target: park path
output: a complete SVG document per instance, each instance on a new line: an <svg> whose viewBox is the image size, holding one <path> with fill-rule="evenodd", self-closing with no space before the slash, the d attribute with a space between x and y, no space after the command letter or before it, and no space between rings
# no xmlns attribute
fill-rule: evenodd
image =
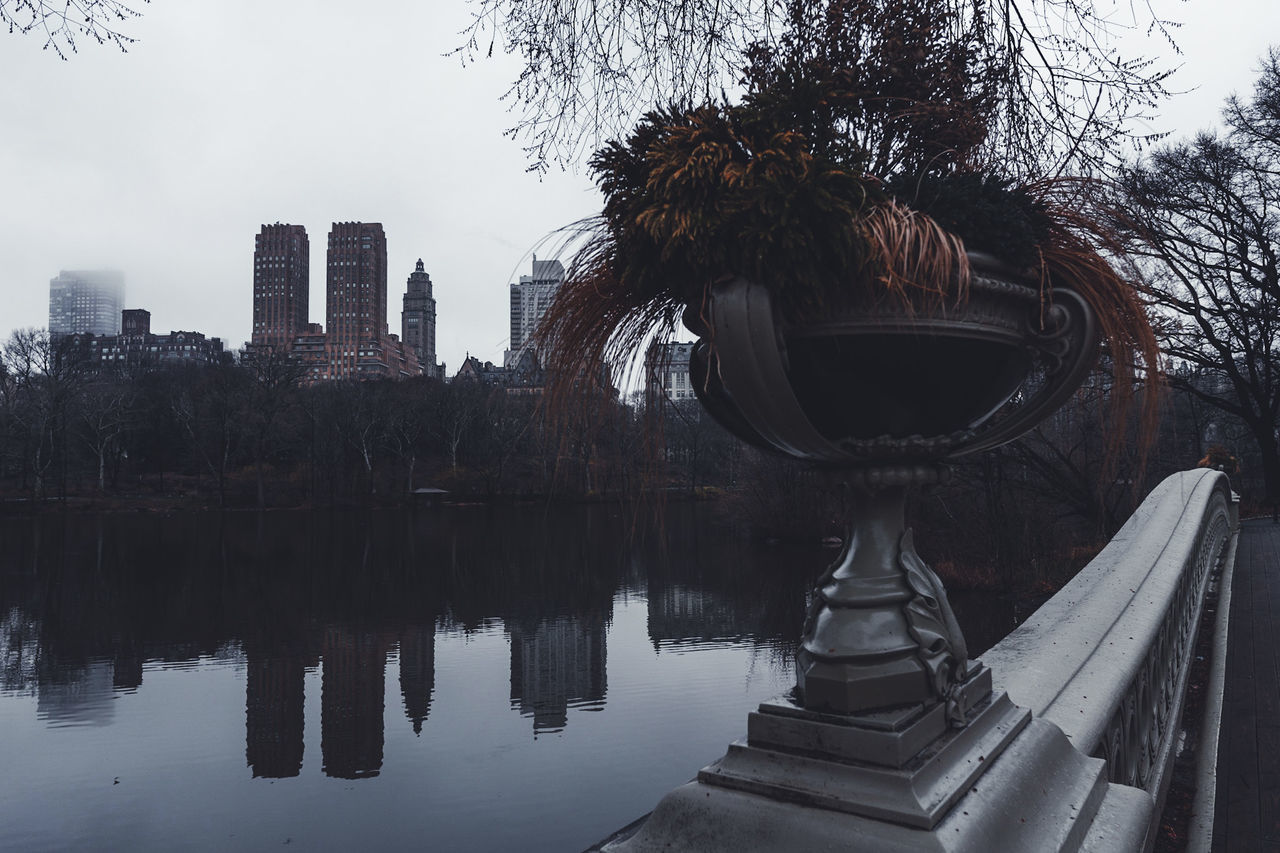
<svg viewBox="0 0 1280 853"><path fill-rule="evenodd" d="M1253 851L1280 853L1280 526L1267 520L1245 521L1241 527L1233 581L1223 710L1219 738L1213 852L1246 853Z"/></svg>

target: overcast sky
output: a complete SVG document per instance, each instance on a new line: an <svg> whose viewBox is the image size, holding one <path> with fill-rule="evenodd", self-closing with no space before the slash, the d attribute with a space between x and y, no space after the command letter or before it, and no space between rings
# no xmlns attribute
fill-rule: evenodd
<svg viewBox="0 0 1280 853"><path fill-rule="evenodd" d="M82 42L80 52L64 63L35 36L0 35L0 237L0 332L48 325L48 281L62 269L113 267L125 272L127 306L151 310L153 331L198 330L238 348L250 336L253 238L263 222L304 224L311 242L311 320L324 323L324 243L332 221L381 221L387 236L389 329L398 334L404 282L419 257L432 277L438 309L438 355L454 373L467 352L500 363L508 332L507 284L530 269L531 252L554 230L597 211L601 200L584 171L530 174L521 146L502 134L515 121L500 98L517 73L518 63L504 56L465 67L450 52L469 18L466 0L291 0L154 0L126 30L140 40L127 52ZM1172 99L1156 128L1181 135L1212 124L1226 94L1251 91L1258 59L1280 32L1280 4L1273 0L1175 0L1160 4L1163 15L1186 22L1177 35L1183 54L1171 87L1191 91Z"/></svg>

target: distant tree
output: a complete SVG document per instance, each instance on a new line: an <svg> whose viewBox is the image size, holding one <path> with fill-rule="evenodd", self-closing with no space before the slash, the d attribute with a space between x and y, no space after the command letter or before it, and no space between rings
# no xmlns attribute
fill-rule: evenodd
<svg viewBox="0 0 1280 853"><path fill-rule="evenodd" d="M194 456L212 476L216 484L220 508L227 504L227 480L245 437L244 418L248 381L245 371L237 365L221 364L207 367L192 366L186 370L174 371L174 381L169 387L173 393L169 401L172 416L188 440L188 446Z"/></svg>
<svg viewBox="0 0 1280 853"><path fill-rule="evenodd" d="M1099 541L1105 541L1117 532L1145 493L1146 466L1156 435L1142 435L1142 429L1130 418L1128 423L1118 422L1109 414L1113 411L1112 373L1101 366L1072 398L1023 437L995 454L1007 467L1024 474L1011 483L1014 501L1034 497L1040 505L1051 505L1056 514L1078 517ZM1195 460L1187 460L1162 474L1192 465ZM1137 394L1158 393L1157 389L1140 388Z"/></svg>
<svg viewBox="0 0 1280 853"><path fill-rule="evenodd" d="M21 466L20 433L15 415L18 396L17 378L11 374L0 348L0 477L6 477L14 470Z"/></svg>
<svg viewBox="0 0 1280 853"><path fill-rule="evenodd" d="M733 456L738 444L731 435L708 415L697 401L691 399L674 401L659 393L652 404L661 423L660 427L666 461L672 470L683 475L689 494L695 493L700 487L713 484L731 485Z"/></svg>
<svg viewBox="0 0 1280 853"><path fill-rule="evenodd" d="M23 450L24 484L29 474L31 487L38 498L44 496L55 462L61 461L65 472L69 413L73 402L88 377L87 366L74 338L67 336L53 337L45 329L20 329L13 332L0 351L4 367L8 415L17 431ZM65 491L65 475L60 481Z"/></svg>
<svg viewBox="0 0 1280 853"><path fill-rule="evenodd" d="M22 34L37 33L45 39L44 49L51 49L62 59L68 59L68 53L78 53L77 39L86 38L100 45L113 44L123 51L137 40L124 34L118 27L140 16L142 12L118 0L64 0L58 3L47 0L0 0L0 25L7 26L10 34L17 33ZM140 0L147 4L151 0Z"/></svg>
<svg viewBox="0 0 1280 853"><path fill-rule="evenodd" d="M1280 498L1280 310L1280 52L1273 50L1265 60L1252 99L1230 98L1224 113L1227 128L1221 133L1201 133L1192 140L1160 148L1121 176L1120 218L1134 236L1131 252L1152 304L1166 321L1162 349L1176 364L1194 368L1169 372L1171 385L1245 422L1258 446L1267 501L1274 505Z"/></svg>
<svg viewBox="0 0 1280 853"><path fill-rule="evenodd" d="M396 469L405 471L405 482L404 493L413 493L415 470L426 439L429 416L428 411L428 390L439 385L438 381L424 377L418 377L401 382L383 383L382 393L390 397L385 435L386 443L396 463Z"/></svg>
<svg viewBox="0 0 1280 853"><path fill-rule="evenodd" d="M429 426L430 433L444 444L452 472L458 471L459 452L464 442L471 437L479 425L492 389L477 381L466 379L456 379L441 389Z"/></svg>
<svg viewBox="0 0 1280 853"><path fill-rule="evenodd" d="M187 457L188 439L177 418L172 403L179 393L179 386L192 379L193 373L189 368L171 366L135 374L131 381L136 393L135 406L138 414L131 429L122 437L130 468L141 486L143 474L156 475L154 488L165 491L165 474L177 471L183 459Z"/></svg>
<svg viewBox="0 0 1280 853"><path fill-rule="evenodd" d="M338 414L345 405L345 396L338 382L321 382L305 388L301 396L303 410L308 427L306 439L306 460L309 479L309 498L313 504L333 504L338 498L338 486L343 480L348 449L336 426Z"/></svg>
<svg viewBox="0 0 1280 853"><path fill-rule="evenodd" d="M384 388L387 383L383 381L349 381L336 384L345 403L336 410L335 424L339 435L344 443L354 450L361 463L369 497L377 494L375 468L385 444L385 432L391 416L391 405Z"/></svg>
<svg viewBox="0 0 1280 853"><path fill-rule="evenodd" d="M135 402L137 395L132 383L107 376L101 376L88 384L78 400L77 417L78 435L91 454L96 470L96 489L105 493L108 462L114 463L123 449L123 436L136 419Z"/></svg>
<svg viewBox="0 0 1280 853"><path fill-rule="evenodd" d="M525 437L534 426L537 413L535 400L527 396L515 396L507 394L504 388L495 388L490 391L477 425L475 448L479 471L485 481L486 491L491 495L502 492L513 460L526 453Z"/></svg>
<svg viewBox="0 0 1280 853"><path fill-rule="evenodd" d="M296 405L296 391L307 369L286 352L273 347L263 347L247 351L241 358L241 364L250 379L244 425L249 434L249 442L254 464L257 505L260 510L266 505L265 495L264 468L266 459L277 440L281 424L290 408Z"/></svg>

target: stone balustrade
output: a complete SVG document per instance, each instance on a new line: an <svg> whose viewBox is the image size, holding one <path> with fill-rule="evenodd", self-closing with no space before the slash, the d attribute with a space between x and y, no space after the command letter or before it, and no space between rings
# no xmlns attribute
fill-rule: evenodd
<svg viewBox="0 0 1280 853"><path fill-rule="evenodd" d="M1111 782L1144 789L1158 806L1167 790L1183 701L1206 591L1213 570L1229 557L1238 510L1225 475L1205 468L1173 474L1156 487L1110 543L1059 592L1010 635L981 657L992 670L996 691L1005 690L1013 702L1061 729L1079 752L1106 759Z"/></svg>
<svg viewBox="0 0 1280 853"><path fill-rule="evenodd" d="M916 737L930 706L904 705L864 715L815 713L782 696L749 715L748 737L731 745L726 755L664 798L652 814L594 848L612 853L650 853L673 849L725 853L836 850L1036 851L1114 853L1151 850L1170 778L1184 697L1209 583L1217 568L1233 560L1238 511L1227 478L1220 471L1198 470L1174 474L1160 484L1098 556L1017 630L967 668L987 680L961 685L974 693L972 708L952 721L950 732Z"/></svg>

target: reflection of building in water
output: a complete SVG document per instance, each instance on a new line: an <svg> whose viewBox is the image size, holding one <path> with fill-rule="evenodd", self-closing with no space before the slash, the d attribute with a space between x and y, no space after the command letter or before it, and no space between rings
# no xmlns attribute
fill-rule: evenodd
<svg viewBox="0 0 1280 853"><path fill-rule="evenodd" d="M143 657L141 651L136 642L126 642L117 647L113 663L113 687L118 690L135 690L141 685L143 677Z"/></svg>
<svg viewBox="0 0 1280 853"><path fill-rule="evenodd" d="M421 733L423 723L429 714L434 684L434 624L407 627L401 634L399 649L400 686L404 702L405 713L412 724L415 734Z"/></svg>
<svg viewBox="0 0 1280 853"><path fill-rule="evenodd" d="M597 620L588 621L577 617L562 616L538 621L531 629L521 625L510 626L511 650L511 702L523 715L532 715L535 732L560 730L567 724L567 709L572 706L603 702L606 691L606 645L604 624Z"/></svg>
<svg viewBox="0 0 1280 853"><path fill-rule="evenodd" d="M304 691L305 665L298 656L289 654L261 655L257 649L247 645L246 712L246 760L254 777L281 778L298 776L302 765L304 746Z"/></svg>
<svg viewBox="0 0 1280 853"><path fill-rule="evenodd" d="M86 665L48 677L42 674L37 686L37 717L51 725L108 725L113 721L114 711L113 679L114 667L110 661L96 660Z"/></svg>
<svg viewBox="0 0 1280 853"><path fill-rule="evenodd" d="M754 614L742 614L732 602L710 591L694 589L678 584L660 586L650 585L648 604L648 622L650 639L656 646L663 642L740 638L750 634Z"/></svg>
<svg viewBox="0 0 1280 853"><path fill-rule="evenodd" d="M332 777L354 779L376 776L380 770L383 757L385 668L388 643L380 634L337 626L325 628L322 645L321 746L324 773Z"/></svg>
<svg viewBox="0 0 1280 853"><path fill-rule="evenodd" d="M38 683L39 639L42 628L41 622L17 607L0 608L0 690L26 693L33 696Z"/></svg>

